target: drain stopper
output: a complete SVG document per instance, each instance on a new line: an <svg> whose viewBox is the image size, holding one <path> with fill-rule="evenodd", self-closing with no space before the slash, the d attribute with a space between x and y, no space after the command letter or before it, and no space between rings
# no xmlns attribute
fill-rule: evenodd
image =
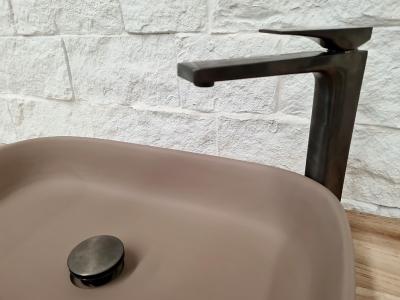
<svg viewBox="0 0 400 300"><path fill-rule="evenodd" d="M122 271L124 264L124 247L122 242L117 237L106 235L99 235L86 239L76 246L71 252L68 257L67 263L70 273L70 278L73 283L78 286L95 287L103 285L117 277Z"/></svg>

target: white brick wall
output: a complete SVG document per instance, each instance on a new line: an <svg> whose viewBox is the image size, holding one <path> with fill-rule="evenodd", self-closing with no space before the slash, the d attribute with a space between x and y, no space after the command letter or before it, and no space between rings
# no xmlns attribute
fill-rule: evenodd
<svg viewBox="0 0 400 300"><path fill-rule="evenodd" d="M259 27L375 25L373 39L363 47L370 51L360 103L345 185L344 203L369 212L400 217L400 44L400 5L398 0L309 0L145 0L0 0L0 144L41 136L73 135L106 138L237 158L280 166L299 172L303 172L313 89L313 75L287 76L217 83L214 88L204 89L195 87L176 77L176 63L183 60L223 58L270 54L320 49L312 42L302 37L280 37L256 32Z"/></svg>

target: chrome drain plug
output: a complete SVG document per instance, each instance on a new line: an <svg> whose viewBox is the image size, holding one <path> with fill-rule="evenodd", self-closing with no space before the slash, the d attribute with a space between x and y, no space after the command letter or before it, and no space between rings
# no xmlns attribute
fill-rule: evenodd
<svg viewBox="0 0 400 300"><path fill-rule="evenodd" d="M124 266L124 247L122 241L116 237L107 235L99 235L87 239L78 244L71 252L68 257L67 263L70 273L70 279L77 287L96 287L106 284L120 275Z"/></svg>

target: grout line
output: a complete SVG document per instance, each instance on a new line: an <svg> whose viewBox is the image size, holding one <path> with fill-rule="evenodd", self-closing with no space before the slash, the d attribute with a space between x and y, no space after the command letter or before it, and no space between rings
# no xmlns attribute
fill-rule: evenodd
<svg viewBox="0 0 400 300"><path fill-rule="evenodd" d="M122 8L121 0L117 0L118 2L121 16L121 20L123 28L123 30L126 34L126 29L124 17L123 13Z"/></svg>
<svg viewBox="0 0 400 300"><path fill-rule="evenodd" d="M363 126L379 128L385 129L400 130L400 127L391 126L378 124L373 124L357 122L356 121L355 126L359 125Z"/></svg>
<svg viewBox="0 0 400 300"><path fill-rule="evenodd" d="M309 124L310 122L309 118L307 118L286 114L279 111L271 114L262 114L250 112L218 112L220 111L205 112L181 107L163 106L155 106L142 103L127 106L125 105L109 103L104 104L98 103L91 103L86 100L82 100L78 102L76 102L84 105L95 106L119 107L123 107L129 109L152 112L169 113L183 114L201 117L217 117L218 121L222 117L238 120L262 120L266 121L275 120L282 122L293 124ZM71 100L66 99L46 98L28 95L0 93L0 98L7 99L12 99L19 98L25 101L45 102L49 104L49 101L69 105L71 104ZM375 124L370 124L356 123L356 125L367 126L374 128L377 128L393 130L400 130L400 128Z"/></svg>
<svg viewBox="0 0 400 300"><path fill-rule="evenodd" d="M146 36L172 35L174 36L178 34L193 35L205 35L209 34L210 35L226 36L249 35L255 35L259 36L259 33L256 31L236 32L214 33L210 33L202 31L185 31L177 32L173 31L169 32L148 32L144 33L138 32L128 32L124 31L123 33L119 34L98 33L82 34L64 34L60 33L56 34L51 33L47 34L26 34L4 35L0 35L0 38L47 38L70 37L90 38L95 37L116 37L137 36L137 37Z"/></svg>
<svg viewBox="0 0 400 300"><path fill-rule="evenodd" d="M0 38L35 37L56 37L60 36L81 37L111 37L132 36L155 35L163 35L186 34L201 34L224 35L230 35L251 34L255 34L259 35L258 29L253 30L249 30L229 31L222 32L216 31L211 32L197 31L159 31L145 32L125 31L121 34L98 33L72 34L51 34L53 33L45 34L41 33L37 34L25 34L5 35L0 35ZM400 23L396 25L374 25L374 28L386 28L390 30L396 30L400 27ZM213 0L209 0L207 1L213 2ZM6 0L10 2L11 4L11 0Z"/></svg>
<svg viewBox="0 0 400 300"><path fill-rule="evenodd" d="M71 71L69 59L68 54L65 43L63 38L61 38L61 46L63 50L65 61L67 69L69 79L70 83L70 87L72 92L72 99L70 100L76 101L75 92L73 84L73 80Z"/></svg>
<svg viewBox="0 0 400 300"><path fill-rule="evenodd" d="M9 105L9 101L6 101L7 110L10 118L13 125L13 127L16 139L18 136L17 125L14 119L14 117L11 112Z"/></svg>
<svg viewBox="0 0 400 300"><path fill-rule="evenodd" d="M169 30L167 31L154 31L144 32L136 31L132 31L126 32L130 35L139 35L137 36L144 35L173 35L181 33L201 33L201 31L194 30L192 31L181 31Z"/></svg>
<svg viewBox="0 0 400 300"><path fill-rule="evenodd" d="M0 93L0 98L3 99L8 100L12 100L19 99L25 101L47 102L50 100L52 102L66 103L70 103L71 101L71 99L65 99L53 98L49 97L45 98L43 97L30 95L24 94Z"/></svg>
<svg viewBox="0 0 400 300"><path fill-rule="evenodd" d="M353 199L349 198L342 198L342 204L346 210L355 210L359 212L366 213L374 214L375 215L380 216L400 218L400 207L393 206L389 206L358 200Z"/></svg>
<svg viewBox="0 0 400 300"><path fill-rule="evenodd" d="M180 107L162 106L154 106L141 103L127 106L127 105L108 103L104 104L100 103L91 103L86 100L81 100L75 103L84 105L95 106L106 106L110 108L115 107L121 107L128 109L152 112L169 113L184 114L193 116L210 118L215 117L223 117L240 120L263 120L267 121L274 120L289 122L295 124L309 124L309 120L301 117L290 115L286 115L280 112L279 113L266 115L266 114L243 113L239 112L204 112ZM67 105L71 105L71 100L67 100L50 98L46 98L28 95L12 94L0 94L0 98L5 99L20 99L24 101L42 102L49 103L49 101Z"/></svg>
<svg viewBox="0 0 400 300"><path fill-rule="evenodd" d="M283 82L283 76L276 76L276 85L273 97L274 104L273 111L274 113L278 113L279 111L280 104L281 100L281 93ZM282 51L282 41L280 40L278 40L277 47L278 53L281 53Z"/></svg>
<svg viewBox="0 0 400 300"><path fill-rule="evenodd" d="M41 34L27 34L5 35L0 35L0 38L6 39L7 38L49 38L70 37L90 38L97 37L118 37L135 36L139 37L144 36L149 36L170 35L174 35L177 33L181 33L179 32L157 32L143 33L139 33L125 32L125 31L120 34L97 33L87 34L55 34L51 33L47 34L39 33ZM198 33L200 32L186 32L188 33Z"/></svg>
<svg viewBox="0 0 400 300"><path fill-rule="evenodd" d="M276 80L276 85L273 97L274 104L273 111L275 113L279 112L279 110L281 99L281 91L283 82L281 81L284 79L280 78L283 76L278 76L278 78Z"/></svg>
<svg viewBox="0 0 400 300"><path fill-rule="evenodd" d="M13 28L14 34L15 35L17 34L17 30L15 20L14 8L13 7L12 0L7 0L8 2L9 9L10 15L10 23L11 23Z"/></svg>
<svg viewBox="0 0 400 300"><path fill-rule="evenodd" d="M178 100L178 105L181 109L182 107L182 106L181 91L179 79L179 77L176 73L177 94ZM174 42L175 58L175 64L177 67L178 61L178 51L177 38L175 34L174 38Z"/></svg>

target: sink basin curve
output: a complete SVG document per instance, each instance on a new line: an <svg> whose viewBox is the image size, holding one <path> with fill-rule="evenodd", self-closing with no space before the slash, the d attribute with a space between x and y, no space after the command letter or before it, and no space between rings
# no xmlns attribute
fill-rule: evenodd
<svg viewBox="0 0 400 300"><path fill-rule="evenodd" d="M112 141L84 138L60 137L28 140L0 147L0 300L95 299L188 300L354 300L353 252L349 227L343 210L337 198L323 186L301 175L277 168L224 158ZM126 250L126 267L120 278L102 287L91 289L79 289L70 282L66 261L70 250L83 239L99 234L107 234L119 237L124 243Z"/></svg>

